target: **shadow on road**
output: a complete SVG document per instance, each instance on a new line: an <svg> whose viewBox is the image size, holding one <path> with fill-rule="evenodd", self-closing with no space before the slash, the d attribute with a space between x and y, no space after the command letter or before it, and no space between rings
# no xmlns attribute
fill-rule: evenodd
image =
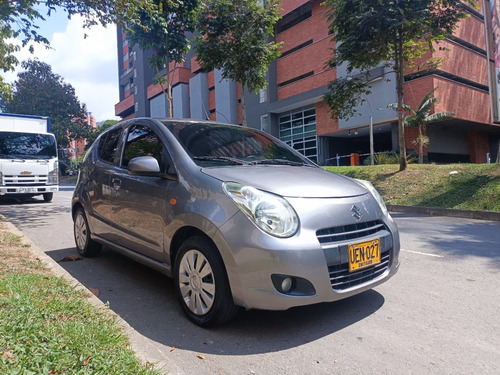
<svg viewBox="0 0 500 375"><path fill-rule="evenodd" d="M70 211L71 213L70 206L62 206L48 202L44 202L41 196L34 197L22 200L8 197L9 198L4 197L0 199L0 211L2 206L4 206L10 210L8 216L10 221L16 225L22 224L23 226L31 228L50 227L54 216L55 215L67 213L68 215L68 219L71 220ZM43 210L40 210L40 206L43 206ZM16 207L17 205L18 209L12 209Z"/></svg>
<svg viewBox="0 0 500 375"><path fill-rule="evenodd" d="M210 354L229 355L242 355L264 353L284 350L311 342L339 331L371 315L383 306L384 302L383 296L372 290L351 298L333 303L327 303L291 309L286 311L276 311L242 310L233 322L226 326L213 329L203 329L189 322L183 313L175 295L173 280L105 248L99 257L58 263L85 286L99 290L99 298L124 319L137 331L149 338L166 346ZM75 249L63 249L46 253L57 261L77 253Z"/></svg>

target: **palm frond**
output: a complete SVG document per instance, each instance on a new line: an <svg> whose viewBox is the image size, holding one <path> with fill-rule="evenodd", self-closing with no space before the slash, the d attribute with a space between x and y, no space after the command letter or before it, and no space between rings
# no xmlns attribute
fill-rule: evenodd
<svg viewBox="0 0 500 375"><path fill-rule="evenodd" d="M425 122L428 123L444 119L453 117L455 114L455 113L447 111L443 111L441 112L435 113L431 115L427 116L426 115Z"/></svg>

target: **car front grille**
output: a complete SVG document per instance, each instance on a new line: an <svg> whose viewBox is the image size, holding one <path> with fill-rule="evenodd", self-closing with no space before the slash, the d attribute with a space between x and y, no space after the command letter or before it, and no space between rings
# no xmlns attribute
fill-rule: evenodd
<svg viewBox="0 0 500 375"><path fill-rule="evenodd" d="M322 229L317 231L316 234L319 241L322 245L330 243L340 242L352 240L371 235L386 229L386 228L383 222L379 220L370 221L353 224Z"/></svg>
<svg viewBox="0 0 500 375"><path fill-rule="evenodd" d="M349 272L349 268L347 263L332 266L328 267L332 289L339 291L344 290L370 281L380 276L388 269L390 262L390 251L386 251L381 254L381 262L369 268L354 272Z"/></svg>
<svg viewBox="0 0 500 375"><path fill-rule="evenodd" d="M377 236L381 238L388 236L390 232L384 223L379 220L358 223L322 229L316 232L317 237L322 246L326 248L339 246L340 251L347 251L348 244L355 242L359 239L370 236ZM350 273L348 262L340 264L328 265L328 269L332 288L336 291L342 291L370 281L380 276L389 268L391 255L390 249L381 248L381 262L371 267ZM381 244L386 243L382 239Z"/></svg>
<svg viewBox="0 0 500 375"><path fill-rule="evenodd" d="M22 175L4 175L3 182L5 186L43 186L47 185L48 177L47 175L30 175L26 176Z"/></svg>

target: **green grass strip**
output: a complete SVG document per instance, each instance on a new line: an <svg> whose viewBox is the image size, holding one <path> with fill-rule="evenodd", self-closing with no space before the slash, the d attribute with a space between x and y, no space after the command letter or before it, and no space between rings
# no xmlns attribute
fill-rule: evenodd
<svg viewBox="0 0 500 375"><path fill-rule="evenodd" d="M139 363L129 345L128 338L123 334L111 315L92 306L86 299L84 292L69 286L64 279L40 274L14 274L0 278L0 374L7 374L127 374L155 374L156 372Z"/></svg>

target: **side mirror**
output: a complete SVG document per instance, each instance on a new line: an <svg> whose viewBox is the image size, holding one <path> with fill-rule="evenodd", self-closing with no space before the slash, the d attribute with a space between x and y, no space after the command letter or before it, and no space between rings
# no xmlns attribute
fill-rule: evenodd
<svg viewBox="0 0 500 375"><path fill-rule="evenodd" d="M152 176L164 178L175 181L177 181L178 177L175 173L167 174L161 173L158 161L154 157L150 156L140 156L131 159L128 164L128 173L133 175Z"/></svg>
<svg viewBox="0 0 500 375"><path fill-rule="evenodd" d="M158 162L154 157L150 156L140 156L131 159L128 164L128 171L130 174L141 175L145 175L160 174L160 168Z"/></svg>

